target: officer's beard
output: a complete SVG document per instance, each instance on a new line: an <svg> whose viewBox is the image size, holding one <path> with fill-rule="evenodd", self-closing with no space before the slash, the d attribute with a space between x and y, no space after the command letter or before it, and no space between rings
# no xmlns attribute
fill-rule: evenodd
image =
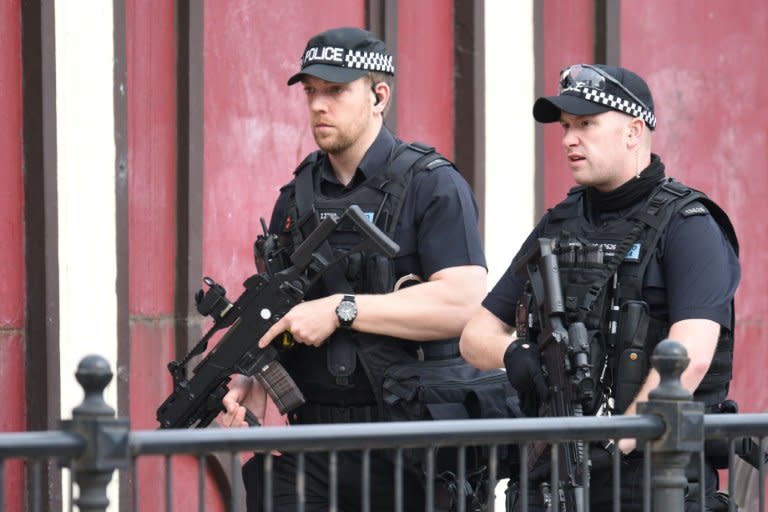
<svg viewBox="0 0 768 512"><path fill-rule="evenodd" d="M337 137L329 140L327 139L322 139L315 137L316 143L321 150L331 155L337 155L342 153L349 149L354 144L354 140L341 134Z"/></svg>

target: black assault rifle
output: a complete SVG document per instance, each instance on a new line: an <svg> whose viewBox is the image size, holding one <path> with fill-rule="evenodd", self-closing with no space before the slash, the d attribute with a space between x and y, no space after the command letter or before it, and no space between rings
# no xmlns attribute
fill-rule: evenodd
<svg viewBox="0 0 768 512"><path fill-rule="evenodd" d="M526 273L529 280L533 303L530 307L534 320L533 330L537 333L536 342L540 352L541 366L549 393L547 399L539 405L539 417L561 417L582 416L583 405L591 401L594 391L594 385L589 362L589 344L587 331L583 322L574 322L565 328L565 311L557 255L553 253L553 241L546 238L540 238L537 245L516 268L517 273ZM547 510L577 512L584 510L584 465L585 455L583 442L559 443L557 454L557 465L552 469L556 475L557 489L550 489L548 483L544 483L542 489ZM535 443L530 446L528 461L529 471L533 469L546 448L545 443Z"/></svg>
<svg viewBox="0 0 768 512"><path fill-rule="evenodd" d="M181 362L171 361L168 368L173 378L174 390L156 411L161 428L205 428L223 410L222 399L227 392L231 374L237 373L255 377L264 387L283 415L304 403L303 394L278 360L279 353L276 340L263 349L258 347L257 342L267 330L294 306L302 301L307 290L333 265L337 263L347 254L365 251L377 251L392 258L400 248L368 219L358 206L352 205L339 218L329 217L324 219L290 256L292 265L280 271L255 274L244 282L244 291L234 303L227 300L225 289L206 276L203 282L210 287L204 294L201 289L196 296L198 311L213 318L215 324ZM360 235L360 242L348 252L332 259L321 247L338 225L347 219L355 225ZM193 356L203 353L212 335L223 328L229 328L219 342L193 370L193 376L187 378L186 365ZM264 233L262 241L276 246L276 235ZM258 424L250 412L246 418L251 425Z"/></svg>

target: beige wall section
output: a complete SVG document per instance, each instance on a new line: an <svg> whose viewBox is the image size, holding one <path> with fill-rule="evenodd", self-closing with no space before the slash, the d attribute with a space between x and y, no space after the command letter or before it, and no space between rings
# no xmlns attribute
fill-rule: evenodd
<svg viewBox="0 0 768 512"><path fill-rule="evenodd" d="M113 19L112 2L101 0L57 0L55 4L57 103L59 244L60 296L61 410L63 418L70 418L72 409L83 400L83 392L74 377L78 362L86 355L99 354L107 358L114 372L117 359L115 189L115 156L113 90ZM117 479L113 478L109 491L110 510L117 510ZM106 392L106 401L116 408L116 387L113 380ZM69 482L63 481L63 496L68 504Z"/></svg>
<svg viewBox="0 0 768 512"><path fill-rule="evenodd" d="M486 119L485 234L485 248L489 271L489 287L493 286L502 275L534 224L534 182L535 164L534 121L531 113L534 97L533 0L488 0L485 4Z"/></svg>
<svg viewBox="0 0 768 512"><path fill-rule="evenodd" d="M511 260L534 225L534 179L535 167L534 123L531 112L534 96L533 0L487 0L485 4L485 66L486 102L485 109L486 127L485 158L486 162L485 189L485 249L489 272L488 282L491 289L507 268ZM506 478L496 486L495 510L505 510Z"/></svg>

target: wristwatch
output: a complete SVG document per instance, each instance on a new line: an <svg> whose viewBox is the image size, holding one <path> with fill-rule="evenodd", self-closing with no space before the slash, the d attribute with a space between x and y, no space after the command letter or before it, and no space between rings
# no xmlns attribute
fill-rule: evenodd
<svg viewBox="0 0 768 512"><path fill-rule="evenodd" d="M340 303L336 309L336 315L339 320L341 328L349 329L351 326L357 315L357 308L354 295L344 295Z"/></svg>

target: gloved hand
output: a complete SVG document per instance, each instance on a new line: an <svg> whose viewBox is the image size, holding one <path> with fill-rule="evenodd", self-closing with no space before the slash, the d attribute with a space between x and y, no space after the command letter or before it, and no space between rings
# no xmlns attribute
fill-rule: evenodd
<svg viewBox="0 0 768 512"><path fill-rule="evenodd" d="M517 390L524 412L528 415L534 415L538 409L538 405L548 397L548 389L541 369L539 351L537 346L529 343L525 340L518 339L512 342L505 351L504 362L508 379L513 387Z"/></svg>

